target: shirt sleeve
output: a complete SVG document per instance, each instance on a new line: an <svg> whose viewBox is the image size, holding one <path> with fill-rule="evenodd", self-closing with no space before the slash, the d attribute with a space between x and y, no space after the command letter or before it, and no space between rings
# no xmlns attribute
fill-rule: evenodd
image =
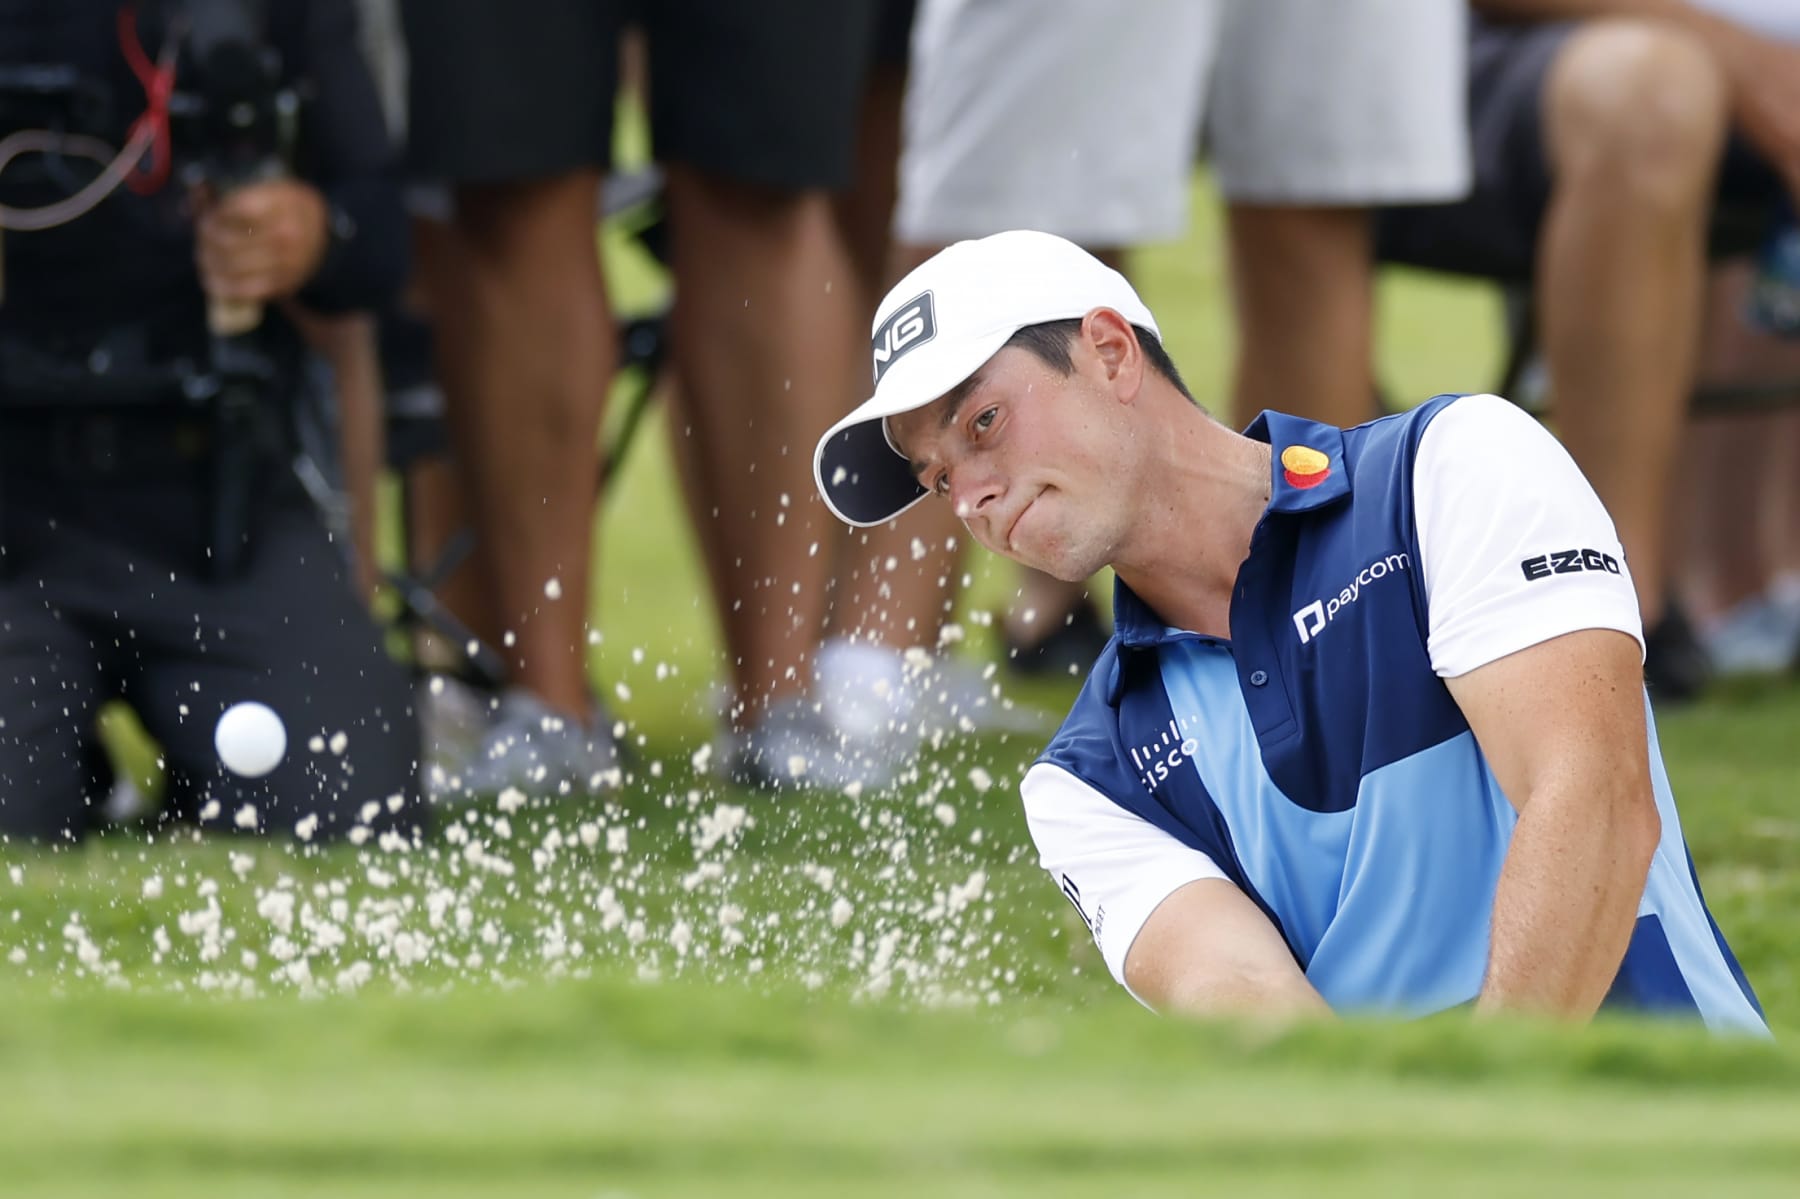
<svg viewBox="0 0 1800 1199"><path fill-rule="evenodd" d="M1039 762L1020 784L1027 822L1043 866L1086 923L1110 972L1126 989L1125 962L1131 946L1154 910L1173 892L1193 880L1228 877L1209 855L1186 845L1106 797L1103 793L1061 767Z"/></svg>
<svg viewBox="0 0 1800 1199"><path fill-rule="evenodd" d="M1436 414L1422 436L1414 466L1415 519L1428 612L1428 650L1436 674L1452 678L1545 640L1586 628L1616 629L1643 643L1641 620L1630 574L1610 516L1567 452L1535 419L1499 397L1485 395L1460 398Z"/></svg>

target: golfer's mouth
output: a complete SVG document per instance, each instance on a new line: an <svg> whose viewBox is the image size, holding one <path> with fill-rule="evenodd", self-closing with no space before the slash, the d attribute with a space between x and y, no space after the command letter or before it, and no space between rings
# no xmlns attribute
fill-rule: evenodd
<svg viewBox="0 0 1800 1199"><path fill-rule="evenodd" d="M1004 533L1004 546L1010 552L1014 547L1014 535L1016 530L1026 514L1035 504L1042 494L1041 490L1015 514Z"/></svg>

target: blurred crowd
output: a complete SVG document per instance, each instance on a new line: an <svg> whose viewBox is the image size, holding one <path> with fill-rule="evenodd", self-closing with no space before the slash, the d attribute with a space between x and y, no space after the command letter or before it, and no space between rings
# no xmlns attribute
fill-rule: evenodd
<svg viewBox="0 0 1800 1199"><path fill-rule="evenodd" d="M100 707L124 698L163 751L175 817L236 828L403 826L432 804L603 789L628 769L633 748L594 687L595 533L612 469L638 424L606 413L627 369L661 408L726 655L709 768L746 786L856 788L889 782L933 733L1019 724L981 669L946 651L968 561L949 505L923 504L885 527L851 533L826 517L813 483L813 444L870 387L872 314L889 285L946 243L1022 226L1066 235L1129 273L1134 249L1184 235L1196 163L1218 184L1237 344L1220 418L1241 427L1266 408L1349 426L1426 397L1382 394L1373 360L1374 274L1390 262L1492 280L1509 299L1507 397L1543 415L1593 483L1618 525L1648 632L1647 684L1658 703L1688 699L1718 674L1791 672L1800 647L1800 7L1789 0L866 0L145 0L0 0L0 212L7 286L0 307L0 834L71 839L133 798L94 736ZM1110 633L1091 589L1028 575L1000 620L1008 671L1079 673ZM603 221L628 227L668 268L672 303L647 321L616 312L595 235ZM243 699L265 702L287 721L288 757L264 778L234 776L211 744L218 714ZM404 562L380 583L377 482L401 479ZM646 122L654 168L614 168L619 113ZM367 610L379 591L403 610L403 664ZM110 106L54 72L110 83Z"/></svg>

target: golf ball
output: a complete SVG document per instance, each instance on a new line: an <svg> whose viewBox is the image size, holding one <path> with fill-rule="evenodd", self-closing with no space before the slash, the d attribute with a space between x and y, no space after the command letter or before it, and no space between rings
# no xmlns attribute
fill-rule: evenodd
<svg viewBox="0 0 1800 1199"><path fill-rule="evenodd" d="M227 768L239 776L253 778L268 774L282 761L287 744L286 730L279 716L270 707L258 702L239 702L227 708L217 723L214 740L219 757Z"/></svg>

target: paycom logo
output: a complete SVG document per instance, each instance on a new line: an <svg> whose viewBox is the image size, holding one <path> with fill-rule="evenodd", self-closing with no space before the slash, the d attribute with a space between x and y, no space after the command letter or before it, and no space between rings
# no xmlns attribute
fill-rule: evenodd
<svg viewBox="0 0 1800 1199"><path fill-rule="evenodd" d="M1292 618L1302 644L1306 644L1321 633L1338 614L1361 598L1365 587L1410 568L1409 556L1403 552L1389 554L1371 563L1356 574L1342 590L1335 595L1314 601L1292 614Z"/></svg>

